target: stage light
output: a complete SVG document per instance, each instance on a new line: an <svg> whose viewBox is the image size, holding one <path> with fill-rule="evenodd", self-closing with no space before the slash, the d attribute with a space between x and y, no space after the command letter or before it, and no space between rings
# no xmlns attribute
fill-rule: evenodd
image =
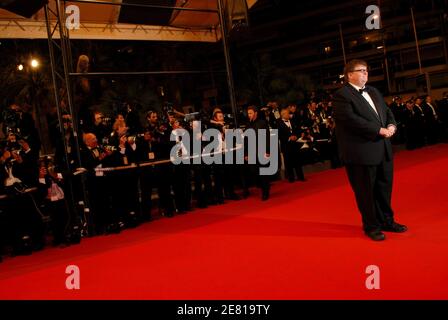
<svg viewBox="0 0 448 320"><path fill-rule="evenodd" d="M19 64L17 67L18 70L21 71L25 68L24 67L23 64Z"/></svg>
<svg viewBox="0 0 448 320"><path fill-rule="evenodd" d="M379 50L384 48L384 46L378 46L377 49Z"/></svg>
<svg viewBox="0 0 448 320"><path fill-rule="evenodd" d="M33 68L37 68L39 65L39 61L35 59L32 59L30 65L31 63L31 67Z"/></svg>

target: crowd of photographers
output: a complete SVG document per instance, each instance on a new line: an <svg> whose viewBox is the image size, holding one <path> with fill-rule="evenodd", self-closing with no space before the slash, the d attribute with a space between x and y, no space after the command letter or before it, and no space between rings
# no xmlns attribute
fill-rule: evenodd
<svg viewBox="0 0 448 320"><path fill-rule="evenodd" d="M113 118L109 118L99 111L79 113L79 140L73 134L73 120L69 114L62 115L63 127L64 138L57 139L54 156L40 157L40 141L32 116L22 111L20 105L12 104L3 117L3 132L5 137L0 146L0 252L0 256L10 248L13 254L27 254L44 247L50 234L54 245L65 245L79 242L83 236L115 233L151 220L154 214L170 217L189 212L194 208L203 208L250 197L250 187L257 184L262 190L262 200L268 200L271 180L280 178L280 169L274 177L263 177L256 174L257 165L202 165L188 164L174 165L169 161L171 148L177 143L170 140L171 131L180 128L192 131L192 118L170 107L162 112L149 111L143 120L129 104ZM341 166L338 155L331 100L312 100L301 108L294 104L281 107L274 100L260 109L250 105L240 116L239 122L242 128L264 129L278 129L281 160L288 182L306 181L303 171L303 165L329 160L333 169ZM390 106L396 117L400 129L395 141L412 149L447 140L447 126L448 94L436 104L428 97L403 102L397 96ZM195 115L202 123L203 129L214 128L223 133L235 123L219 108Z"/></svg>
<svg viewBox="0 0 448 320"><path fill-rule="evenodd" d="M441 100L435 102L430 95L409 99L405 101L399 96L394 98L390 106L398 125L398 130L393 142L397 144L405 144L408 150L412 150L420 148L424 146L448 141L448 92L445 92Z"/></svg>

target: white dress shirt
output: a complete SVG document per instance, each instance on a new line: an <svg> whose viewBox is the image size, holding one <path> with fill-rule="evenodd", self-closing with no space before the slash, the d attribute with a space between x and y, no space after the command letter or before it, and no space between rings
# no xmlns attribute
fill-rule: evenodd
<svg viewBox="0 0 448 320"><path fill-rule="evenodd" d="M291 125L290 120L284 120L282 119L287 126L288 126L290 130L292 130L292 126Z"/></svg>
<svg viewBox="0 0 448 320"><path fill-rule="evenodd" d="M378 112L372 99L369 94L365 91L363 91L362 95L367 101L376 114L378 115ZM365 87L362 88L351 83L349 84L352 85L358 92L361 89L365 89Z"/></svg>
<svg viewBox="0 0 448 320"><path fill-rule="evenodd" d="M363 90L362 95L367 101L376 114L379 116L378 112L372 99L369 94L365 91L364 92ZM393 129L394 134L396 130L396 126L392 124L387 124L387 128L389 129L392 127ZM351 83L349 84L352 86L358 91L361 89L365 89L365 86L362 88Z"/></svg>

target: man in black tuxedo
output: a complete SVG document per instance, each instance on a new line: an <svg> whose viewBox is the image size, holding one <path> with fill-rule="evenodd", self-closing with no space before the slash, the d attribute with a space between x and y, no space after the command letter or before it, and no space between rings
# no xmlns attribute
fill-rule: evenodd
<svg viewBox="0 0 448 320"><path fill-rule="evenodd" d="M258 109L252 105L247 108L248 119L249 121L246 126L246 130L254 130L256 135L256 145L255 149L258 153L258 146L260 142L258 135L260 130L265 130L265 136L266 154L264 155L265 159L270 157L270 132L269 127L266 121L258 117ZM270 180L269 176L259 174L259 169L262 165L259 160L260 159L255 159L255 164L248 164L247 167L246 176L243 183L244 196L245 198L249 195L248 185L249 177L253 177L258 176L259 184L262 191L262 201L265 201L269 199L270 191ZM249 153L248 155L249 145L248 147L249 142L246 137L244 150L245 152L245 162L248 163L249 161Z"/></svg>
<svg viewBox="0 0 448 320"><path fill-rule="evenodd" d="M300 135L300 130L295 122L290 119L290 110L287 108L281 110L281 117L278 121L279 138L284 159L286 172L289 182L295 182L295 174L297 175L297 179L301 181L305 181L302 165L299 158L299 150L300 146L297 142Z"/></svg>
<svg viewBox="0 0 448 320"><path fill-rule="evenodd" d="M413 110L414 112L417 135L416 138L416 144L417 148L423 147L426 144L427 140L427 124L426 115L422 107L422 99L421 97L417 97L414 102L414 106Z"/></svg>
<svg viewBox="0 0 448 320"><path fill-rule="evenodd" d="M115 166L119 158L119 153L106 148L99 144L96 136L92 133L87 133L83 135L83 144L80 151L82 165L87 171L86 182L89 198L89 202L93 211L95 232L98 234L109 233L116 233L120 232L118 225L118 217L115 210L111 210L111 189L115 187L111 180L110 175L98 174L95 170L98 166L107 167Z"/></svg>
<svg viewBox="0 0 448 320"><path fill-rule="evenodd" d="M382 231L399 232L405 232L408 228L395 222L391 202L393 174L393 157L390 139L396 131L396 123L391 110L386 105L380 92L376 89L365 85L368 80L368 70L367 63L362 60L353 60L344 67L345 85L335 93L334 100L336 131L341 159L345 165L348 177L356 198L358 208L362 216L363 228L367 236L376 241L384 240L385 236Z"/></svg>
<svg viewBox="0 0 448 320"><path fill-rule="evenodd" d="M432 97L428 94L425 98L425 102L422 104L422 108L425 115L427 132L427 140L429 145L437 143L439 140L440 129L439 128L439 118L438 109L432 101Z"/></svg>

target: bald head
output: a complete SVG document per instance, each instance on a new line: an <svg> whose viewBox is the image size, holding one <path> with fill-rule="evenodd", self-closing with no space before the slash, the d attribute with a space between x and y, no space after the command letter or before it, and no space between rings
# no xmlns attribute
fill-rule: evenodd
<svg viewBox="0 0 448 320"><path fill-rule="evenodd" d="M98 146L97 137L92 133L87 133L83 135L83 140L86 146L90 148L95 148Z"/></svg>
<svg viewBox="0 0 448 320"><path fill-rule="evenodd" d="M290 118L290 112L288 108L285 108L281 110L281 116L283 120L289 120Z"/></svg>

